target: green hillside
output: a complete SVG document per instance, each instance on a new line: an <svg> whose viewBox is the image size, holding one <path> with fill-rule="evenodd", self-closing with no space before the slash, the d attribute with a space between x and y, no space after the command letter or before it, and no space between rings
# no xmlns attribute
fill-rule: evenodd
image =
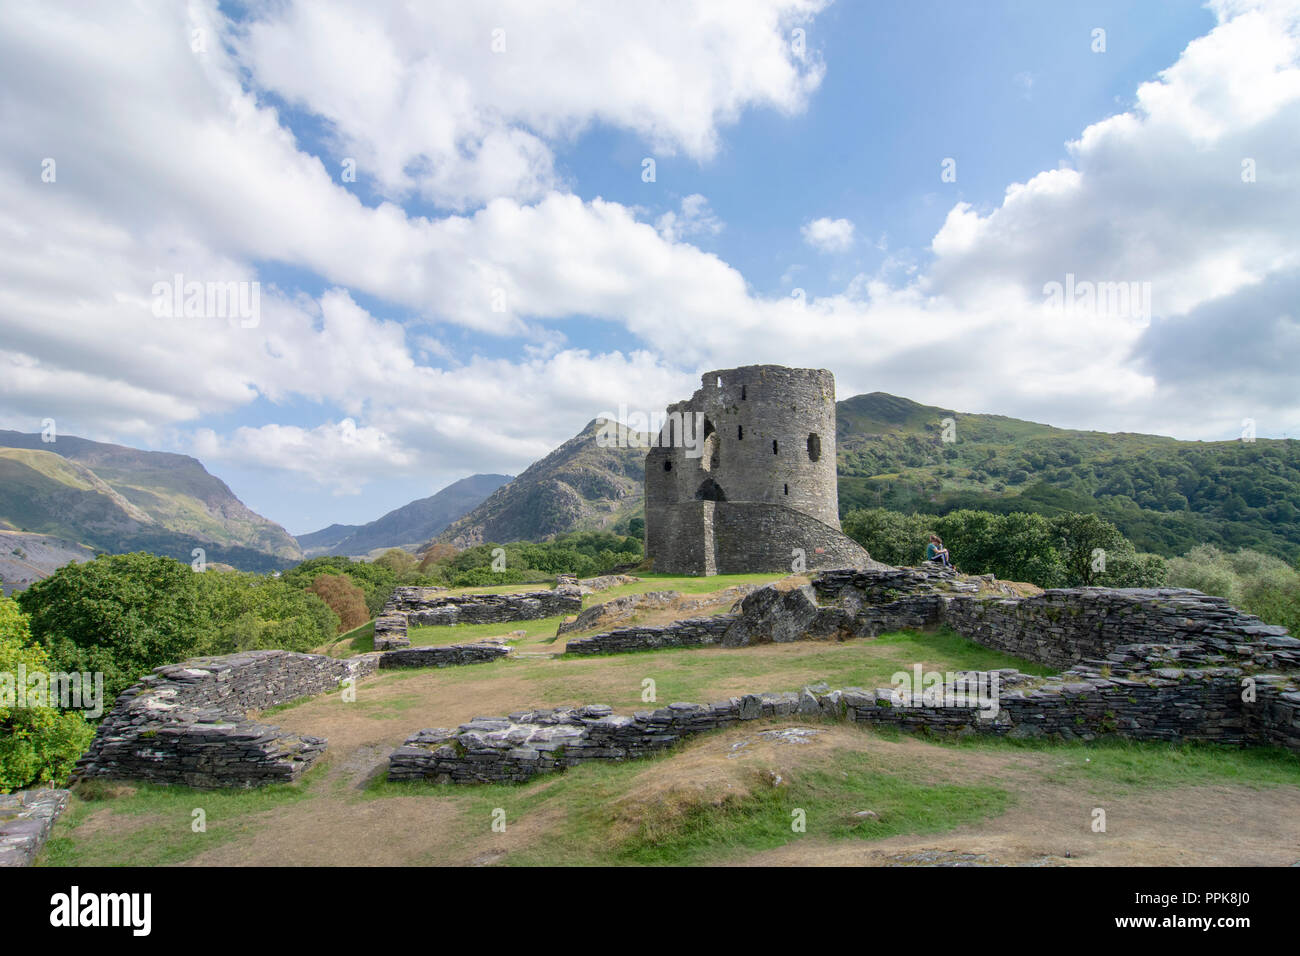
<svg viewBox="0 0 1300 956"><path fill-rule="evenodd" d="M146 550L188 561L194 548L203 547L208 561L228 563L247 570L270 570L302 559L302 551L284 529L248 508L197 460L184 455L146 451L62 435L53 443L42 442L40 435L0 430L0 528L54 536L109 553Z"/></svg>
<svg viewBox="0 0 1300 956"><path fill-rule="evenodd" d="M838 402L839 493L841 514L859 506L941 513L964 507L999 512L1026 511L1052 515L1067 511L1095 512L1114 522L1139 549L1172 556L1206 542L1230 548L1250 547L1293 560L1300 555L1300 444L1294 440L1259 439L1254 442L1187 442L1159 436L1069 430L1000 416L964 413L924 405L883 393L871 393ZM944 419L951 418L954 441L943 441Z"/></svg>
<svg viewBox="0 0 1300 956"><path fill-rule="evenodd" d="M1262 438L1254 442L1188 442L1160 436L1070 430L997 415L963 413L877 392L847 399L836 404L840 513L879 506L902 512L946 513L963 507L1002 513L1025 511L1052 516L1065 512L1097 513L1116 524L1138 549L1172 557L1206 542L1228 549L1253 548L1294 562L1300 555L1300 442ZM531 467L438 537L462 547L487 541L538 540L568 531L608 529L644 513L643 449L597 447L594 424ZM944 419L952 418L954 442L943 441Z"/></svg>

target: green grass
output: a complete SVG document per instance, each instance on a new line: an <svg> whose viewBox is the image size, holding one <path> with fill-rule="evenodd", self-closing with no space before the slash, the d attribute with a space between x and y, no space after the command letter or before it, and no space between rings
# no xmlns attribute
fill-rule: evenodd
<svg viewBox="0 0 1300 956"><path fill-rule="evenodd" d="M259 814L307 799L312 785L320 776L319 767L305 774L298 783L273 785L245 790L198 790L181 786L134 785L134 794L112 797L113 784L90 783L79 786L37 861L40 866L156 866L181 863L209 849L252 832L265 825ZM76 839L76 830L95 812L109 807L121 824L109 824L109 832L96 839ZM195 833L192 828L196 808L206 812L206 832ZM147 817L152 819L137 821L131 818Z"/></svg>
<svg viewBox="0 0 1300 956"><path fill-rule="evenodd" d="M408 629L408 638L413 646L438 646L451 644L470 643L487 637L508 635L513 631L524 630L527 636L510 642L514 644L538 643L545 639L554 638L559 624L565 620L565 615L556 615L534 620L484 624L462 624L413 627Z"/></svg>
<svg viewBox="0 0 1300 956"><path fill-rule="evenodd" d="M543 619L492 624L465 624L411 627L407 634L413 646L437 646L475 641L485 637L504 636L515 630L526 630L526 636L510 642L518 646L554 643L559 624L566 619L566 615L554 615ZM762 584L778 580L783 576L770 574L723 575L708 577L682 576L648 574L639 576L644 580L631 584L621 585L584 597L583 608L606 602L615 597L652 591L673 590L686 594L705 594L740 584ZM536 585L516 585L493 588L458 589L452 593L506 593L514 591L538 590Z"/></svg>
<svg viewBox="0 0 1300 956"><path fill-rule="evenodd" d="M1257 789L1276 786L1300 786L1300 757L1286 749L1270 747L1239 748L1207 743L1183 743L1177 744L1109 738L1087 743L1035 739L963 738L935 741L944 747L977 747L985 751L1028 752L1044 754L1052 759L1043 772L1044 780L1106 792L1227 784Z"/></svg>
<svg viewBox="0 0 1300 956"><path fill-rule="evenodd" d="M672 759L670 754L628 763L588 764L519 785L446 786L429 783L391 783L381 778L371 782L365 794L369 800L416 794L455 802L464 841L480 841L489 831L493 810L504 810L508 826L531 813L560 811L563 820L530 845L509 855L510 865L684 865L722 862L744 853L774 848L802 838L879 839L897 834L941 832L1000 813L1013 801L1011 795L999 786L925 783L906 769L896 774L885 771L861 753L840 753L819 768L795 773L790 781L775 786L763 771L754 770L749 795L715 806L708 804L677 808L651 804L631 832L620 826L609 808L634 787L634 778L658 762ZM803 810L806 828L801 834L792 828L794 810ZM867 808L877 812L877 820L863 820L852 815Z"/></svg>

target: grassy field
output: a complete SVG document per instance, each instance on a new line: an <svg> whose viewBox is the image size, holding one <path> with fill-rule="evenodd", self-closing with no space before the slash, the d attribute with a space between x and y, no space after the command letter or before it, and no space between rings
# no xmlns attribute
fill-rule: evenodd
<svg viewBox="0 0 1300 956"><path fill-rule="evenodd" d="M472 642L486 637L507 636L515 631L524 630L524 636L511 638L510 645L525 649L532 645L554 644L558 626L566 619L564 614L541 619L500 624L465 624L412 628L407 632L413 646L425 646ZM701 595L742 584L764 584L780 579L781 575L766 574L724 575L709 577L638 574L640 581L615 587L584 597L583 608L624 595L667 590L677 591L685 595ZM504 593L539 589L537 584L496 588L465 589L465 593ZM574 632L571 636L582 636L591 632ZM547 647L529 648L540 651Z"/></svg>
<svg viewBox="0 0 1300 956"><path fill-rule="evenodd" d="M659 757L620 764L586 765L521 784L459 787L385 781L386 756L414 731L532 707L604 702L623 714L676 701L706 702L748 692L793 690L822 680L833 686L887 687L894 672L1013 666L1040 676L1050 670L991 651L955 634L902 632L838 643L808 642L729 649L713 647L570 659L545 655L559 618L508 625L420 629L420 640L460 641L523 628L522 656L459 668L383 671L359 682L355 703L333 693L284 705L260 715L267 723L329 739L326 756L297 784L234 792L99 783L79 788L41 857L42 865L726 864L731 865L840 864L915 865L949 861L1022 864L1289 864L1300 859L1300 758L1283 751L1125 743L1084 744L971 739L946 741L801 718L757 721L692 739ZM654 577L588 599L601 601L634 590L693 589L698 594L771 576L709 579ZM373 632L364 627L341 637L338 646L366 643ZM1107 831L1092 829L1098 807L1107 813ZM654 703L643 700L647 679L653 682Z"/></svg>

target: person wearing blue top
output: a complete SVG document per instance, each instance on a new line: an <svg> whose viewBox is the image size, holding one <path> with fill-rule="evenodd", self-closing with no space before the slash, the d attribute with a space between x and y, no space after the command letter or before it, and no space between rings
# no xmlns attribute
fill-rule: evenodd
<svg viewBox="0 0 1300 956"><path fill-rule="evenodd" d="M926 547L926 560L940 563L946 567L951 567L951 564L948 551L943 545L941 540L937 534L930 533L929 538L929 542Z"/></svg>

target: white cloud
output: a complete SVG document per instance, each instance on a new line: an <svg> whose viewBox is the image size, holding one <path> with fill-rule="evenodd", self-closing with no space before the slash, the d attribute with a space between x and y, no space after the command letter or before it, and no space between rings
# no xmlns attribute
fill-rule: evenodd
<svg viewBox="0 0 1300 956"><path fill-rule="evenodd" d="M847 250L854 241L854 224L846 218L833 219L822 217L805 224L801 230L804 241L818 251L826 253L841 252Z"/></svg>
<svg viewBox="0 0 1300 956"><path fill-rule="evenodd" d="M235 46L257 85L329 121L338 155L356 157L360 173L373 177L381 193L397 199L414 191L446 207L462 210L501 196L532 201L558 185L550 142L571 138L594 122L604 123L638 132L658 152L708 160L718 149L719 129L751 106L797 112L824 75L818 60L794 56L788 39L791 26L807 22L827 0L759 0L705 4L676 0L647 4L595 4L572 0L540 4L527 0L458 4L453 14L435 4L376 5L372 0L316 0L255 5L251 20L234 34Z"/></svg>
<svg viewBox="0 0 1300 956"><path fill-rule="evenodd" d="M715 236L723 230L724 225L709 206L707 198L699 194L692 194L682 199L679 211L669 211L660 216L655 223L656 230L667 242L676 242L690 238Z"/></svg>
<svg viewBox="0 0 1300 956"><path fill-rule="evenodd" d="M1241 12L1195 43L1158 80L1139 89L1136 109L1088 127L1068 149L1072 165L1011 186L996 209L954 205L919 269L903 258L805 305L755 294L737 269L688 242L722 228L701 195L650 223L623 205L555 190L548 143L594 121L621 124L667 147L706 159L717 146L718 127L748 105L797 109L819 72L781 65L780 15L729 13L713 35L684 42L685 80L637 93L621 86L605 50L580 85L577 67L488 111L505 80L479 75L495 61L452 53L438 67L461 79L435 91L416 79L427 66L403 13L381 16L358 37L355 57L370 64L319 84L359 84L336 105L306 104L335 123L335 134L396 193L415 188L448 203L497 196L470 214L421 219L390 203L369 209L339 184L336 170L303 153L279 116L240 84L239 64L253 68L256 85L294 99L291 76L273 60L300 14L296 7L266 7L233 60L219 43L195 56L185 15L105 5L70 16L11 4L0 15L0 66L6 139L0 151L0 387L4 424L29 430L48 415L97 437L153 436L260 402L321 405L315 425L268 424L195 437L203 458L287 471L352 492L375 474L520 470L605 408L655 408L694 390L697 370L766 361L835 369L841 395L880 389L950 406L1084 426L1166 430L1200 438L1233 431L1246 413L1268 434L1298 427L1295 317L1277 304L1299 266L1300 77L1296 26L1271 9ZM152 317L151 284L176 272L214 281L258 279L259 264L314 271L326 290L312 297L264 284L260 326ZM1070 274L1096 281L1151 281L1157 316L1150 330L1124 321L1081 323L1043 315L1042 286ZM607 321L642 347L599 353L573 347L543 322L575 315ZM524 59L578 40L564 18L528 19L506 36ZM327 10L318 34L304 28L292 59L306 78L328 70L340 42ZM813 248L848 248L855 232L849 220L818 219L803 230ZM669 57L677 34L615 44L630 77L638 57ZM1230 371L1206 361L1226 348L1216 329L1230 317L1244 331ZM458 352L447 325L463 326L510 358ZM699 79L691 56L727 49L718 77ZM414 173L411 158L434 153L443 141L461 158ZM548 150L546 162L494 165L500 157L527 156L528 136ZM396 129L403 117L444 117L445 131ZM210 5L195 4L193 17L220 35L220 18ZM525 136L490 155L477 145L492 134ZM58 158L57 183L38 181L42 156ZM1241 158L1256 159L1257 182L1241 182ZM384 313L416 315L419 335ZM731 58L757 57L753 77ZM341 417L354 419L353 441L343 440ZM429 368L421 351L453 367Z"/></svg>

